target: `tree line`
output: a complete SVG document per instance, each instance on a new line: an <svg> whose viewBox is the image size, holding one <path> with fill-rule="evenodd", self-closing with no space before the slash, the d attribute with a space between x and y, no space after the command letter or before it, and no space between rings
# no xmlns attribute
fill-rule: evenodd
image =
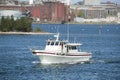
<svg viewBox="0 0 120 80"><path fill-rule="evenodd" d="M17 32L28 32L32 31L32 28L31 27L32 21L24 17L19 18L21 19L14 20L13 16L9 17L5 17L3 15L0 21L0 31L4 32L8 32L12 31Z"/></svg>

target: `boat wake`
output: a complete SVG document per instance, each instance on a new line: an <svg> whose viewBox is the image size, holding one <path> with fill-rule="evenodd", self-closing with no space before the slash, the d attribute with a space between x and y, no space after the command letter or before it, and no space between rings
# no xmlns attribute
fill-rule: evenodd
<svg viewBox="0 0 120 80"><path fill-rule="evenodd" d="M34 61L31 63L36 64L40 64L42 62L38 61Z"/></svg>
<svg viewBox="0 0 120 80"><path fill-rule="evenodd" d="M67 65L78 64L91 64L92 62L93 61L83 62L71 62L59 63L50 64L52 63L48 64L50 63L42 63L39 61L34 61L31 63L35 64L39 64L46 65L65 65L69 64Z"/></svg>
<svg viewBox="0 0 120 80"><path fill-rule="evenodd" d="M119 59L114 60L116 59L112 59L110 60L105 60L105 63L109 63L113 64L111 63L117 63L115 64L120 63L120 59L118 60Z"/></svg>
<svg viewBox="0 0 120 80"><path fill-rule="evenodd" d="M99 60L93 60L90 62L95 63L100 63L111 64L116 63L116 64L120 63L120 59L103 59Z"/></svg>

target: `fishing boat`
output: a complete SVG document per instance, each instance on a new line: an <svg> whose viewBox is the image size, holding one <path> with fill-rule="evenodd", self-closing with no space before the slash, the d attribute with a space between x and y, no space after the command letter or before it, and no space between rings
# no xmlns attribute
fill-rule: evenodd
<svg viewBox="0 0 120 80"><path fill-rule="evenodd" d="M83 52L78 50L78 46L79 46L83 45L79 43L71 43L67 40L60 40L59 37L59 33L53 36L57 39L48 39L44 50L37 50L33 49L31 50L33 55L37 56L38 58L39 56L40 62L40 63L45 64L52 64L67 63L78 63L89 62L91 57L92 57L92 53L90 52Z"/></svg>

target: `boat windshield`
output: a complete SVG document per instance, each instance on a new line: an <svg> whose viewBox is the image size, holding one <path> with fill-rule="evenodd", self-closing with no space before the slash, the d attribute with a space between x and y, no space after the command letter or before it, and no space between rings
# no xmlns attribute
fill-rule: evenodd
<svg viewBox="0 0 120 80"><path fill-rule="evenodd" d="M58 45L59 43L60 42L56 42L55 45Z"/></svg>
<svg viewBox="0 0 120 80"><path fill-rule="evenodd" d="M59 44L58 40L57 42L53 41L49 41L48 40L47 45L59 45Z"/></svg>
<svg viewBox="0 0 120 80"><path fill-rule="evenodd" d="M51 45L54 45L54 42L51 42Z"/></svg>
<svg viewBox="0 0 120 80"><path fill-rule="evenodd" d="M76 50L78 48L75 46L69 46L69 50Z"/></svg>
<svg viewBox="0 0 120 80"><path fill-rule="evenodd" d="M48 40L47 45L55 45L56 46L61 45L65 45L66 43L67 42L55 41L49 41Z"/></svg>
<svg viewBox="0 0 120 80"><path fill-rule="evenodd" d="M50 45L50 42L48 42L47 45Z"/></svg>

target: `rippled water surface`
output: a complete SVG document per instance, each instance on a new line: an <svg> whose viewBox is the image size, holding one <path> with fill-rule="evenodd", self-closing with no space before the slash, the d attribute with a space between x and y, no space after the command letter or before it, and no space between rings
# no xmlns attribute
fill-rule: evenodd
<svg viewBox="0 0 120 80"><path fill-rule="evenodd" d="M64 64L44 65L40 64L38 58L32 55L29 49L32 48L40 49L44 49L46 42L46 40L50 38L54 38L53 35L0 35L0 80L119 80L120 78L120 25L77 25L79 24L75 25L71 24L73 25L69 25L70 38L70 42L79 42L83 44L79 49L79 50L92 52L93 57L92 58L90 63L80 64ZM59 32L60 32L60 35L61 39L67 39L66 34L67 36L67 33L68 25L64 24L65 25L61 25L55 24L57 25L41 24L35 24L31 26L35 29L35 27L40 26L42 30L54 33Z"/></svg>

